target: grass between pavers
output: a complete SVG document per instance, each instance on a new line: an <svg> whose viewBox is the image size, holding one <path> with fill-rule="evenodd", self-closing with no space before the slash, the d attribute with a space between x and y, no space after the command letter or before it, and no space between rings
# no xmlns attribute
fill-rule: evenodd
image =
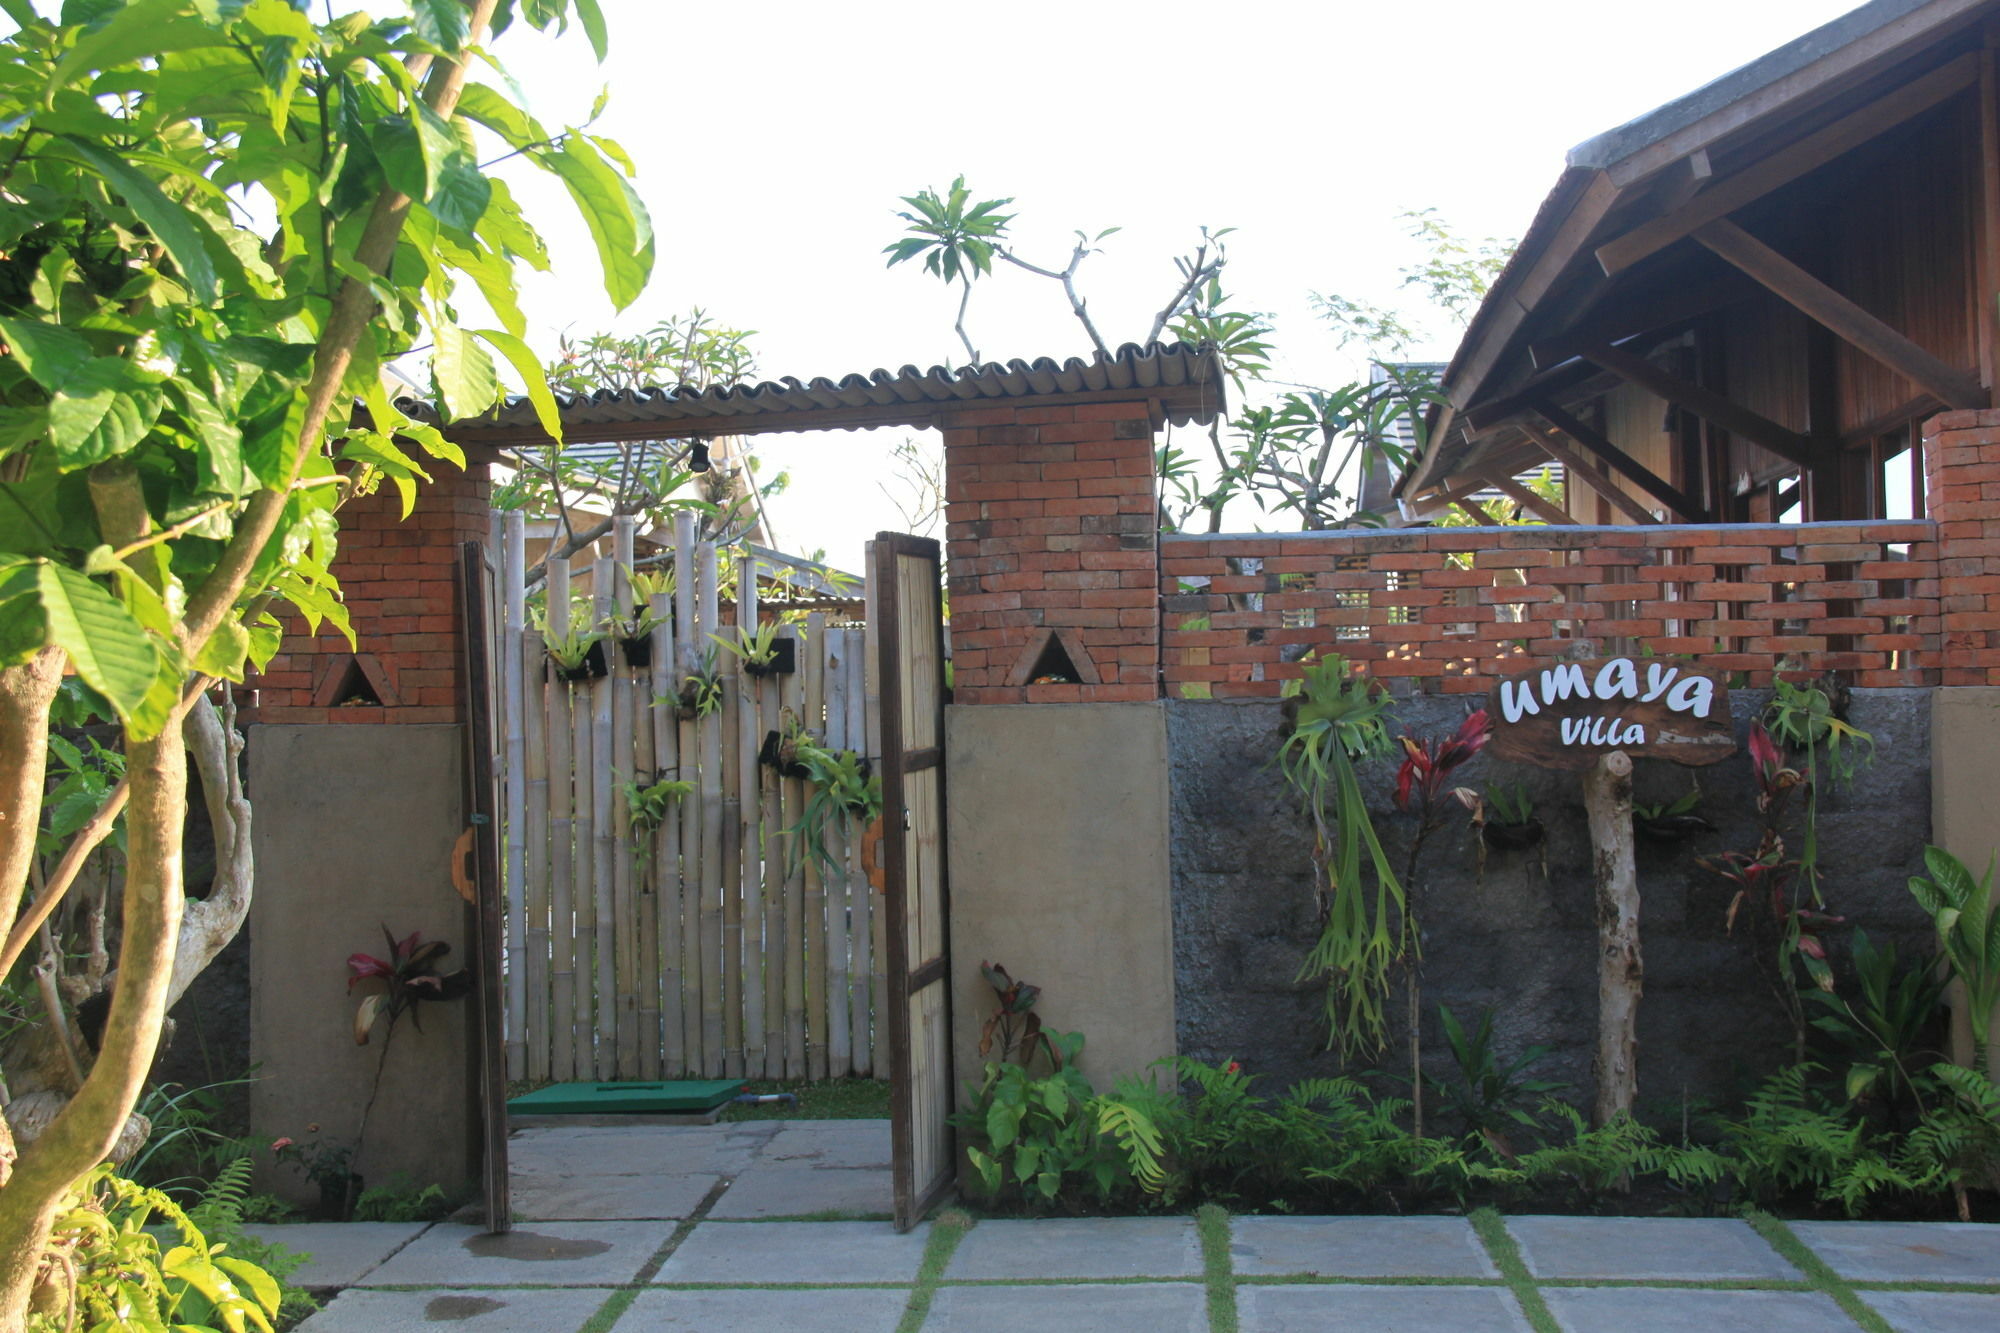
<svg viewBox="0 0 2000 1333"><path fill-rule="evenodd" d="M1232 1254L1230 1216L1224 1208L1212 1203L1199 1207L1195 1215L1203 1262L1207 1309L1211 1333L1238 1333L1238 1315Z"/></svg>
<svg viewBox="0 0 2000 1333"><path fill-rule="evenodd" d="M1850 1284L1796 1235L1784 1221L1761 1211L1748 1210L1744 1218L1778 1253L1799 1270L1813 1287L1832 1298L1848 1316L1869 1333L1895 1333L1887 1321L1861 1298Z"/></svg>
<svg viewBox="0 0 2000 1333"><path fill-rule="evenodd" d="M932 1300L944 1271L962 1240L976 1223L970 1215L960 1209L946 1209L938 1214L933 1222L915 1283L898 1326L897 1333L917 1333L927 1318Z"/></svg>
<svg viewBox="0 0 2000 1333"><path fill-rule="evenodd" d="M619 1287L580 1329L578 1333L607 1333L617 1323L639 1294L659 1272L665 1263L705 1217L727 1188L727 1182L719 1180L711 1187L697 1206L675 1228L668 1238L637 1272L631 1281Z"/></svg>
<svg viewBox="0 0 2000 1333"><path fill-rule="evenodd" d="M1529 1273L1515 1240L1507 1230L1500 1214L1491 1208L1479 1208L1470 1213L1469 1219L1506 1285L1513 1293L1525 1316L1537 1333L1562 1333Z"/></svg>
<svg viewBox="0 0 2000 1333"><path fill-rule="evenodd" d="M886 1081L851 1076L814 1081L793 1080L783 1081L758 1080L745 1083L744 1094L790 1093L798 1097L798 1104L732 1105L725 1108L720 1120L724 1123L757 1120L790 1119L828 1120L833 1119L889 1119L891 1114L891 1084Z"/></svg>

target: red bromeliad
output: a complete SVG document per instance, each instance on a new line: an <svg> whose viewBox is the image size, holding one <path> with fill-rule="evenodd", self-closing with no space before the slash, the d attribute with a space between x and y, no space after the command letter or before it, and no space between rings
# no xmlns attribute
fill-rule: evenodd
<svg viewBox="0 0 2000 1333"><path fill-rule="evenodd" d="M1492 734L1490 716L1484 709L1478 709L1466 717L1455 734L1447 738L1417 738L1406 734L1400 738L1406 756L1398 772L1395 799L1398 809L1410 810L1413 793L1418 797L1418 807L1429 819L1453 772L1478 754Z"/></svg>

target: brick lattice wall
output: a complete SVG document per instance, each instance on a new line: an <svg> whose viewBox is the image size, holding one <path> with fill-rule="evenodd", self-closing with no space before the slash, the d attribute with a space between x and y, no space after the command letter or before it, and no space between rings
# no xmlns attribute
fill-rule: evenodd
<svg viewBox="0 0 2000 1333"><path fill-rule="evenodd" d="M1946 412L1930 419L1924 427L1924 457L1927 481L1927 513L1937 524L1940 542L1939 594L1943 660L1940 685L2000 685L2000 409Z"/></svg>
<svg viewBox="0 0 2000 1333"><path fill-rule="evenodd" d="M1158 698L1157 504L1154 490L1151 410L1144 401L1039 407L992 406L958 412L941 419L946 455L946 506L955 697L959 703L1111 702ZM1034 684L1021 678L1024 657L1053 630L1068 631L1064 640L1080 644L1098 683Z"/></svg>
<svg viewBox="0 0 2000 1333"><path fill-rule="evenodd" d="M355 499L341 509L338 553L332 570L339 581L356 638L354 649L337 629L324 623L315 637L296 613L286 614L284 648L245 687L254 693L254 707L244 719L270 723L449 723L463 720L458 558L461 542L486 540L491 519L487 465L474 463L464 474L439 465L433 483L420 485L415 511L404 520L395 488L386 485L373 495ZM392 704L326 708L317 702L330 673L344 673L355 651L371 657L370 665L394 696Z"/></svg>
<svg viewBox="0 0 2000 1333"><path fill-rule="evenodd" d="M1412 678L1421 689L1444 693L1485 691L1494 679L1576 651L1587 640L1600 652L1680 653L1763 686L1776 671L1842 671L1861 687L1937 684L1940 576L1936 524L1918 521L1897 523L1424 530L1163 538L1161 549L1164 677L1170 698L1276 696L1308 651L1342 654L1374 676Z"/></svg>

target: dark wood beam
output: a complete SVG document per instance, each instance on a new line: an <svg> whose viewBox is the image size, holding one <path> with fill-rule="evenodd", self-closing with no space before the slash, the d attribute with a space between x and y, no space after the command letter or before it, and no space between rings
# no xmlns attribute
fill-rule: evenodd
<svg viewBox="0 0 2000 1333"><path fill-rule="evenodd" d="M1726 399L1720 394L1684 380L1660 368L1645 357L1603 344L1580 346L1580 355L1634 384L1737 436L1804 467L1813 464L1814 453L1806 437Z"/></svg>
<svg viewBox="0 0 2000 1333"><path fill-rule="evenodd" d="M1594 364L1578 358L1531 377L1514 392L1477 405L1465 411L1461 416L1468 438L1477 438L1532 412L1537 402L1580 394L1588 396L1590 382L1601 378L1608 384L1613 378Z"/></svg>
<svg viewBox="0 0 2000 1333"><path fill-rule="evenodd" d="M1980 76L1977 53L1968 53L1713 184L1670 213L1647 222L1597 248L1594 254L1605 275L1615 275L1716 220L1725 218L1745 205L1843 155L1858 146L1972 86Z"/></svg>
<svg viewBox="0 0 2000 1333"><path fill-rule="evenodd" d="M1996 44L2000 44L2000 25L1989 19L1985 33L1985 47L1980 53L1978 124L1980 172L1979 189L1979 231L1975 244L1975 268L1979 291L1988 297L1975 305L1983 380L1990 392L2000 393L2000 302L1992 298L2000 286L2000 73L1996 73Z"/></svg>
<svg viewBox="0 0 2000 1333"><path fill-rule="evenodd" d="M1546 371L1578 357L1586 343L1619 344L1643 335L1667 336L1676 326L1683 326L1699 318L1761 294L1761 288L1740 271L1726 264L1708 264L1712 274L1692 282L1681 280L1666 284L1649 283L1643 294L1615 293L1607 298L1600 314L1529 345L1530 359L1538 370Z"/></svg>
<svg viewBox="0 0 2000 1333"><path fill-rule="evenodd" d="M1482 474L1484 480L1528 511L1552 525L1573 525L1576 520L1563 509L1507 474L1490 471Z"/></svg>
<svg viewBox="0 0 2000 1333"><path fill-rule="evenodd" d="M1704 507L1695 502L1619 448L1602 434L1553 404L1545 403L1537 407L1537 413L1545 421L1577 444L1603 460L1615 471L1637 485L1687 522L1704 523L1712 521Z"/></svg>
<svg viewBox="0 0 2000 1333"><path fill-rule="evenodd" d="M1525 428L1526 437L1551 458L1563 465L1566 477L1573 482L1580 482L1595 491L1614 507L1638 524L1657 524L1658 520L1612 479L1600 473L1588 458L1557 435L1552 437L1531 426Z"/></svg>
<svg viewBox="0 0 2000 1333"><path fill-rule="evenodd" d="M1454 500L1453 504L1482 527L1496 527L1505 526L1488 511L1469 497Z"/></svg>
<svg viewBox="0 0 2000 1333"><path fill-rule="evenodd" d="M1872 358L1937 395L1953 408L1968 409L1988 406L1991 398L1975 376L1950 366L1725 217L1708 223L1693 233L1702 244L1774 292L1780 298Z"/></svg>

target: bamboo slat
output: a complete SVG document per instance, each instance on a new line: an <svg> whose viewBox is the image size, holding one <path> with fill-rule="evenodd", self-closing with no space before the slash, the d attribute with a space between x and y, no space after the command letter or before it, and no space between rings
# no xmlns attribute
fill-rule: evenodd
<svg viewBox="0 0 2000 1333"><path fill-rule="evenodd" d="M808 1077L819 1081L827 1077L828 1061L827 1007L826 1003L828 922L822 860L815 849L806 844L802 864L803 911L805 926L803 934ZM825 616L816 612L809 614L803 640L796 645L804 704L803 713L809 728L823 738L826 730L824 656L820 643L825 631ZM830 839L833 833L830 820L826 835ZM813 793L808 789L803 796L809 800Z"/></svg>
<svg viewBox="0 0 2000 1333"><path fill-rule="evenodd" d="M828 871L825 884L826 970L824 989L826 1004L825 1042L829 1076L845 1076L852 1069L852 1041L848 986L849 964L849 881L847 872L850 838L845 820L829 831L829 852L833 868ZM825 684L825 723L828 749L839 751L849 750L846 707L847 629L822 629L817 651Z"/></svg>
<svg viewBox="0 0 2000 1333"><path fill-rule="evenodd" d="M865 1075L871 1072L873 1044L871 1014L872 920L875 901L861 862L862 829L857 829L848 850L850 897L850 942L849 1005L854 1073ZM861 628L848 628L847 689L844 699L850 748L866 753L868 737L866 722L866 630Z"/></svg>
<svg viewBox="0 0 2000 1333"><path fill-rule="evenodd" d="M760 770L761 787L763 944L761 963L763 975L765 1034L765 1078L775 1079L785 1077L783 1021L784 1008L783 961L786 940L783 899L784 867L788 843L782 834L781 783L775 770ZM766 677L759 684L760 709L768 731L782 727L778 678Z"/></svg>
<svg viewBox="0 0 2000 1333"><path fill-rule="evenodd" d="M505 855L503 871L506 935L504 1050L509 1079L523 1078L526 1064L524 1027L527 994L524 962L526 950L525 848L523 840L526 802L524 702L520 641L525 624L524 566L525 560L525 517L518 511L505 514L502 521L502 571L497 592L501 600L501 631L498 645L501 725L503 750L500 776L504 791Z"/></svg>
<svg viewBox="0 0 2000 1333"><path fill-rule="evenodd" d="M700 720L700 786L702 810L702 871L699 883L699 925L702 1050L701 1067L705 1078L718 1078L722 1075L724 1030L720 970L722 931L721 903L723 810L722 805L722 728L717 714ZM706 631L712 633L719 627L717 554L713 545L704 543L699 550L698 595L700 622Z"/></svg>
<svg viewBox="0 0 2000 1333"><path fill-rule="evenodd" d="M805 917L803 864L808 858L801 836L786 838L784 907L786 945L784 955L785 1023L785 1076L792 1078L807 1078L807 1011L805 989ZM782 779L781 814L784 829L796 829L802 816L804 783L795 777ZM804 718L803 683L799 672L781 676L780 692L783 705L796 717ZM779 636L797 639L794 627L786 626Z"/></svg>
<svg viewBox="0 0 2000 1333"><path fill-rule="evenodd" d="M576 1078L575 1036L576 1006L575 950L576 932L573 898L575 844L573 741L570 686L549 673L547 726L551 863L551 1077L561 1082ZM567 561L551 560L548 564L545 586L550 626L560 626L570 598L570 571Z"/></svg>
<svg viewBox="0 0 2000 1333"><path fill-rule="evenodd" d="M740 959L740 1028L742 1039L742 1066L730 1075L764 1076L766 1043L765 1022L763 857L770 831L763 812L758 754L765 725L761 701L764 692L759 678L744 677L739 699L735 745L738 754L737 799L743 825L740 853L739 938L731 959ZM738 628L760 625L757 578L738 576ZM739 569L754 571L754 555L746 546L739 557Z"/></svg>
<svg viewBox="0 0 2000 1333"><path fill-rule="evenodd" d="M613 809L623 806L615 787L619 769L629 772L629 746L622 759L613 741L612 677L608 674L591 681L591 732L596 771L593 787L593 854L595 1035L594 1064L597 1080L616 1078L617 1029L615 865L620 853ZM593 563L593 624L601 625L611 617L613 572L611 559L600 555ZM615 644L605 643L606 656L615 656Z"/></svg>
<svg viewBox="0 0 2000 1333"><path fill-rule="evenodd" d="M697 1073L702 1069L700 927L699 920L703 825L701 801L698 796L701 719L684 715L678 722L679 780L692 784L697 798L683 802L681 871L677 886L679 962L682 1026L681 1075ZM700 622L698 562L694 514L684 511L676 515L675 536L677 673L683 677L701 671L705 628Z"/></svg>
<svg viewBox="0 0 2000 1333"><path fill-rule="evenodd" d="M549 1080L551 1053L548 1039L550 1018L549 968L551 941L550 910L550 830L545 653L541 634L525 627L511 640L523 685L520 699L524 755L518 799L522 822L508 826L507 838L521 841L524 861L525 951L509 961L521 973L525 1005L514 1014L509 1031L520 1033L524 1048L524 1077L537 1082Z"/></svg>
<svg viewBox="0 0 2000 1333"><path fill-rule="evenodd" d="M674 813L662 821L656 864L655 932L661 1011L661 1076L672 1080L685 1073L680 962L680 903L682 822L693 802L684 799ZM653 688L655 698L652 713L657 768L663 777L680 778L680 723L672 700L678 686L671 600L664 593L654 599L653 611L662 621L654 630Z"/></svg>
<svg viewBox="0 0 2000 1333"><path fill-rule="evenodd" d="M738 717L749 676L737 671L724 677L724 707L715 720L720 758L721 838L719 863L721 931L718 965L722 1026L723 1077L743 1077L742 992L743 988L741 870L743 834L739 779L741 762Z"/></svg>
<svg viewBox="0 0 2000 1333"><path fill-rule="evenodd" d="M626 663L616 627L605 646L611 666L611 686L614 794L613 803L613 950L616 999L616 1076L623 1079L640 1078L638 1046L638 931L634 881L636 857L631 834L630 804L621 784L638 781L633 673ZM614 517L611 596L614 618L622 623L632 615L633 601L630 580L635 520L624 515Z"/></svg>
<svg viewBox="0 0 2000 1333"><path fill-rule="evenodd" d="M590 689L585 681L565 685L570 701L574 787L572 900L574 953L572 974L575 1078L584 1080L595 1079L595 936L596 914L595 871L595 793L597 769L594 758Z"/></svg>
<svg viewBox="0 0 2000 1333"><path fill-rule="evenodd" d="M882 763L879 684L881 677L879 626L880 622L880 595L872 578L863 589L867 630L864 653L864 724L868 756L878 772ZM886 916L882 897L869 882L867 896L869 907L869 982L871 1010L880 1025L876 1031L885 1038L888 1009ZM891 1077L892 1071L886 1040L871 1041L870 1072L877 1078ZM868 569L874 569L874 543L868 543ZM884 818L885 838L891 822L886 812Z"/></svg>
<svg viewBox="0 0 2000 1333"><path fill-rule="evenodd" d="M634 829L628 851L633 868L631 925L635 936L634 958L637 1007L636 1053L638 1078L649 1081L659 1080L661 1057L657 894L659 830L648 832ZM650 706L650 667L633 667L629 687L633 716L632 731L634 782L648 786L659 779Z"/></svg>

